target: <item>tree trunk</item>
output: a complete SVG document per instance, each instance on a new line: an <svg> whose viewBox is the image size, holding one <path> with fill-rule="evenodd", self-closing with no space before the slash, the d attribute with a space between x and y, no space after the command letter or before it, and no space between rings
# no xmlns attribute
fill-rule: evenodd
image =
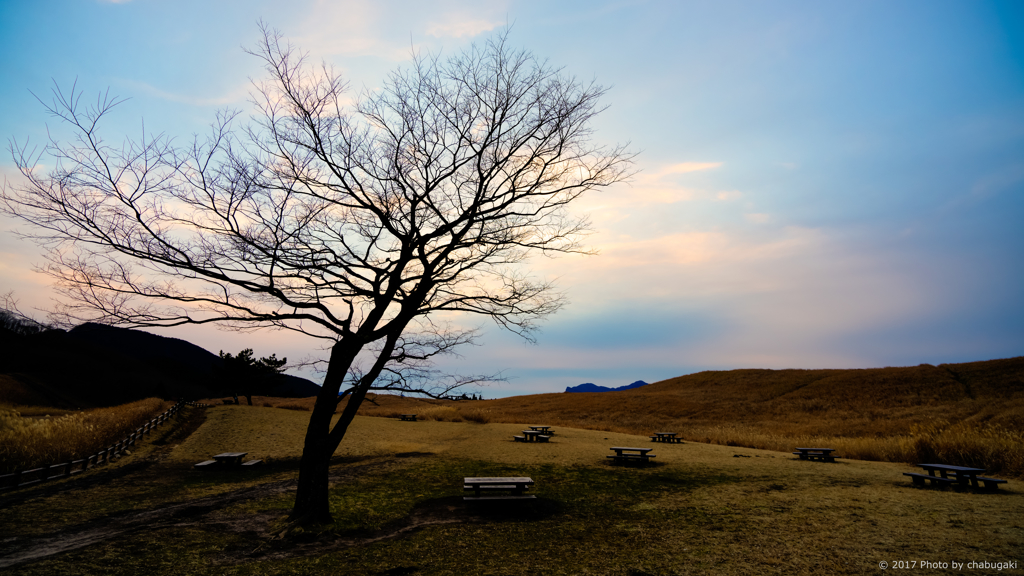
<svg viewBox="0 0 1024 576"><path fill-rule="evenodd" d="M325 379L314 406L307 429L302 456L300 462L298 484L295 503L290 519L303 523L319 523L332 521L329 509L328 496L330 459L337 444L330 444L331 421L338 404L338 395L345 376L362 345L344 339L334 345Z"/></svg>

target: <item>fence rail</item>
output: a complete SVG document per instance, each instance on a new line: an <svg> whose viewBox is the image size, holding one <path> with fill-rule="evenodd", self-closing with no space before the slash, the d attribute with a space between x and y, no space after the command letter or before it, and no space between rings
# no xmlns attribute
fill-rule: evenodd
<svg viewBox="0 0 1024 576"><path fill-rule="evenodd" d="M119 457L129 446L135 445L137 441L168 420L184 406L206 407L206 404L182 401L176 404L163 413L148 421L141 427L130 433L128 437L95 454L83 459L59 463L28 470L18 470L12 474L0 475L0 491L19 488L56 479L66 478L83 472L96 466L107 463L113 458Z"/></svg>

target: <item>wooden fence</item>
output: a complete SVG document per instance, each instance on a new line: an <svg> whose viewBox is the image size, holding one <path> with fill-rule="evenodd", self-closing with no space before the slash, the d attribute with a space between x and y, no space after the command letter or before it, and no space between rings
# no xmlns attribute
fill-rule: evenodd
<svg viewBox="0 0 1024 576"><path fill-rule="evenodd" d="M49 465L29 470L19 470L13 473L0 476L0 491L17 488L48 481L69 477L108 462L113 458L119 457L129 446L133 446L137 441L176 414L183 406L188 405L206 408L205 404L181 401L177 403L165 412L147 422L141 427L132 432L128 437L95 454L83 459Z"/></svg>

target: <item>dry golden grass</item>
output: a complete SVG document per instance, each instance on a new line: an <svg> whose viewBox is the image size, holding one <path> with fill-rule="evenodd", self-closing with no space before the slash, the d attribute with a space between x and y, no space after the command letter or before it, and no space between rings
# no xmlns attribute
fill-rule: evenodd
<svg viewBox="0 0 1024 576"><path fill-rule="evenodd" d="M705 568L697 573L861 574L873 570L881 560L1009 560L1024 540L1019 514L1024 496L1013 482L996 494L916 488L900 473L916 469L903 464L851 460L828 464L800 461L786 453L702 443L654 445L643 435L559 427L549 444L515 444L510 437L523 428L522 424L426 421L412 422L359 416L355 420L337 455L351 457L386 457L401 454L432 454L432 462L452 463L440 471L456 493L462 476L475 474L480 466L531 472L539 497L576 502L589 497L599 501L654 476L669 482L649 496L607 511L607 515L532 522L528 528L536 540L527 556L514 561L477 550L463 555L455 549L423 556L417 539L440 543L452 538L472 543L481 537L486 546L504 546L509 526L495 527L481 535L477 526L429 529L422 536L387 544L388 553L396 556L391 566L432 564L437 573L486 573L475 564L497 563L507 573L614 573L601 571L601 561L577 564L602 553L612 554L604 562L631 562L630 547L640 547L654 564L653 573L683 573L696 562ZM249 451L252 458L298 458L306 419L301 414L263 408L224 406L209 410L207 422L173 453L173 458L192 463L224 449ZM604 465L610 446L654 446L658 466L647 470L617 469ZM613 473L619 483L597 489L565 479L568 473L593 481ZM615 533L615 542L588 540L577 531ZM566 560L583 549L587 554L565 566ZM571 551L557 544L568 538L574 543ZM440 565L459 566L463 572L441 570ZM383 485L399 481L385 475L378 482ZM398 397L394 406L415 406ZM429 470L410 475L425 479ZM418 495L423 489L413 486L407 488Z"/></svg>
<svg viewBox="0 0 1024 576"><path fill-rule="evenodd" d="M316 538L375 536L371 541L341 548L312 544L306 539L285 543L289 551L307 547L313 554L257 556L248 552L268 544L255 528L266 524L268 515L283 520L294 493L266 493L204 517L174 519L180 524L139 531L128 539L114 538L13 568L17 574L138 574L157 566L197 574L401 574L615 574L783 574L790 575L875 573L880 561L1017 561L1024 539L1021 512L1024 496L1015 480L995 493L914 487L900 472L915 470L903 464L848 460L830 464L801 461L786 453L710 444L651 444L644 435L560 427L550 443L513 443L510 438L527 424L429 421L412 422L357 416L338 452L330 498L337 524L315 527ZM107 520L113 511L156 509L293 479L309 414L269 407L216 405L205 410L205 422L146 472L21 501L0 510L0 539L25 545L27 533L46 537ZM537 508L504 513L478 512L466 517L458 509L464 475L528 475L536 481ZM242 474L195 471L191 465L225 450L245 451L272 464ZM653 446L657 465L645 468L608 467L605 456L613 445ZM448 405L397 398L379 400L375 410ZM402 522L426 511L446 515L443 521L406 531ZM376 538L380 531L396 529L395 537ZM471 410L476 403L463 402L453 410ZM953 574L956 570L928 570L935 574Z"/></svg>
<svg viewBox="0 0 1024 576"><path fill-rule="evenodd" d="M846 458L907 463L930 461L985 467L992 473L1024 479L1024 357L953 365L857 370L740 370L700 373L666 380L637 389L619 392L529 395L482 401L448 401L370 394L358 414L392 419L411 412L426 420L456 422L536 424L643 435L656 431L673 431L690 441L791 452L796 446L827 445ZM311 410L315 399L253 398L257 405Z"/></svg>
<svg viewBox="0 0 1024 576"><path fill-rule="evenodd" d="M174 403L154 398L114 407L72 412L56 411L33 418L30 413L38 414L42 409L36 408L17 409L11 406L0 406L0 473L8 473L20 468L30 468L84 458L95 453L124 438L148 420L170 407Z"/></svg>
<svg viewBox="0 0 1024 576"><path fill-rule="evenodd" d="M827 445L846 458L896 462L936 461L984 467L993 473L1024 478L1024 357L1010 359L952 365L856 370L739 370L688 375L621 392L530 395L483 401L438 401L380 395L363 405L359 414L388 418L407 412L445 421L471 420L471 415L484 415L487 422L528 423L645 435L655 431L674 431L691 441L783 451L806 445Z"/></svg>

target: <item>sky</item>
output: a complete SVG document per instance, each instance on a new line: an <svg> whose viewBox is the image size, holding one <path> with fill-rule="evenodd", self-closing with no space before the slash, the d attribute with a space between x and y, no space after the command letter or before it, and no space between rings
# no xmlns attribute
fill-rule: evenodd
<svg viewBox="0 0 1024 576"><path fill-rule="evenodd" d="M598 255L532 260L529 269L539 278L554 279L571 303L546 321L534 345L481 320L482 339L441 367L466 373L502 373L508 380L482 390L486 398L553 392L586 382L614 388L637 380L652 382L698 371L749 368L861 368L966 362L1020 356L1024 347L1024 3L970 0L798 1L412 1L94 0L0 1L0 137L40 145L56 126L35 96L75 84L91 99L106 91L127 99L105 128L109 140L160 132L186 141L207 128L221 108L247 110L251 81L263 78L258 60L244 51L259 40L263 20L314 59L335 65L357 92L374 89L389 72L409 63L414 50L451 55L510 26L509 40L577 77L609 87L593 136L598 143L626 143L638 153L633 180L582 198L573 209L590 217L593 232L586 240ZM25 225L0 218L0 292L13 291L21 310L42 318L55 295L33 265L41 261L36 247L12 233ZM216 352L253 348L258 356L274 353L294 361L318 353L317 343L286 333L237 334L202 327L158 330ZM8 152L0 156L0 172L11 186L20 178Z"/></svg>

